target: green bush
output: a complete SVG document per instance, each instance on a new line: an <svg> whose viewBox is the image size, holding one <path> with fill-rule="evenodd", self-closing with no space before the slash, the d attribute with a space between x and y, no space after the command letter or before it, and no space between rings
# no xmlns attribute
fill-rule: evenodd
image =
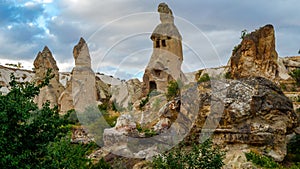
<svg viewBox="0 0 300 169"><path fill-rule="evenodd" d="M168 169L176 169L195 168L211 169L210 168L216 169L220 169L224 164L222 160L224 159L225 155L226 154L217 147L213 147L212 142L211 140L206 140L203 144L194 145L192 149L184 151L178 147L174 148L166 154L157 156L154 158L152 164L153 168Z"/></svg>
<svg viewBox="0 0 300 169"><path fill-rule="evenodd" d="M179 96L180 94L180 82L172 81L171 80L168 84L168 86L166 96L169 101Z"/></svg>
<svg viewBox="0 0 300 169"><path fill-rule="evenodd" d="M281 166L272 159L268 157L261 155L259 155L251 151L252 152L246 153L245 154L245 155L248 161L253 161L251 162L261 167L267 168L270 169L275 169L280 167Z"/></svg>
<svg viewBox="0 0 300 169"><path fill-rule="evenodd" d="M0 168L38 168L45 154L48 143L53 141L57 138L63 137L69 130L67 117L63 118L60 118L57 107L53 108L53 109L49 107L49 102L43 105L43 108L39 110L37 106L33 101L34 97L39 94L39 89L49 84L49 81L53 76L49 70L46 75L45 79L38 85L34 83L23 83L17 82L15 77L11 74L11 80L10 84L11 88L9 94L0 96L0 148Z"/></svg>
<svg viewBox="0 0 300 169"><path fill-rule="evenodd" d="M140 102L139 107L141 111L142 109L149 101L149 93L144 100L143 98Z"/></svg>
<svg viewBox="0 0 300 169"><path fill-rule="evenodd" d="M300 146L299 148L300 142L300 135L296 134L298 135L293 136L293 137L290 141L287 146L288 154L288 158L289 156L290 160L298 162L300 162Z"/></svg>
<svg viewBox="0 0 300 169"><path fill-rule="evenodd" d="M231 79L231 73L230 72L226 72L224 76L225 79Z"/></svg>
<svg viewBox="0 0 300 169"><path fill-rule="evenodd" d="M296 69L291 72L290 71L290 75L292 76L292 79L293 77L299 87L300 83L300 69L298 68Z"/></svg>
<svg viewBox="0 0 300 169"><path fill-rule="evenodd" d="M210 81L210 78L208 74L206 73L202 75L198 80L199 83L204 82Z"/></svg>

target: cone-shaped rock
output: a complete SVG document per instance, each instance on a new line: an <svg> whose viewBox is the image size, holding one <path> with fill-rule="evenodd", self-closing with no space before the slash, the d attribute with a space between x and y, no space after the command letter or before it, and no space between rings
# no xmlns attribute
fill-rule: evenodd
<svg viewBox="0 0 300 169"><path fill-rule="evenodd" d="M186 79L184 75L181 70L181 67L183 59L181 36L177 28L174 23L173 13L166 3L161 3L158 7L158 12L160 13L160 17L161 23L156 27L151 36L151 40L153 41L153 52L150 60L144 74L143 79L144 85L143 94L145 95L153 90L157 90L164 93L167 89L168 82L175 80L185 81Z"/></svg>
<svg viewBox="0 0 300 169"><path fill-rule="evenodd" d="M64 89L62 85L60 84L59 79L59 70L57 66L56 62L51 52L47 46L45 46L42 52L39 52L35 60L34 59L35 75L34 79L38 84L42 80L43 80L49 68L53 71L50 73L54 74L54 77L50 80L50 84L49 85L44 87L40 90L40 94L35 98L35 101L40 109L42 106L47 100L50 101L50 106L52 107L57 104L57 102L58 98Z"/></svg>

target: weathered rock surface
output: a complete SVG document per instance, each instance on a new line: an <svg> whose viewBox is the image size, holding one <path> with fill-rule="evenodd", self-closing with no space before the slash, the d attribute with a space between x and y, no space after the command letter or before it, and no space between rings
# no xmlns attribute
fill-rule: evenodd
<svg viewBox="0 0 300 169"><path fill-rule="evenodd" d="M267 25L245 36L242 41L241 44L236 47L235 48L230 59L230 64L231 74L232 78L238 79L244 77L255 76L264 77L268 79L273 80L278 77L278 65L277 63L278 55L275 49L275 33L274 29L272 25Z"/></svg>
<svg viewBox="0 0 300 169"><path fill-rule="evenodd" d="M161 23L156 27L151 36L151 40L153 41L153 52L150 60L146 69L143 77L143 81L145 84L143 91L143 94L146 95L153 90L157 90L161 92L165 92L167 88L168 82L174 80L180 80L183 82L187 81L185 77L181 70L182 60L183 62L182 43L182 38L177 28L174 23L174 18L171 10L166 3L161 3L158 8L158 12L160 13L160 17Z"/></svg>
<svg viewBox="0 0 300 169"><path fill-rule="evenodd" d="M96 106L97 96L96 89L95 74L91 68L91 60L88 47L84 39L82 38L81 38L78 44L74 47L73 54L75 61L75 66L72 71L72 87L73 103L74 107L77 112L84 112L87 108Z"/></svg>
<svg viewBox="0 0 300 169"><path fill-rule="evenodd" d="M137 79L132 79L125 82L121 82L117 85L112 85L110 89L111 96L110 101L117 105L117 107L123 108L127 109L131 107L133 103L134 103L140 99L142 95L142 90L143 84Z"/></svg>
<svg viewBox="0 0 300 169"><path fill-rule="evenodd" d="M34 62L35 72L34 82L39 83L44 79L49 68L53 71L51 72L54 76L55 77L51 79L49 85L44 87L40 90L40 94L35 98L35 102L37 103L39 108L41 108L43 104L47 101L49 101L51 107L57 105L58 101L58 99L64 88L59 81L59 70L56 64L56 62L52 55L51 51L49 50L47 46L42 50L44 51L40 52L39 52Z"/></svg>
<svg viewBox="0 0 300 169"><path fill-rule="evenodd" d="M190 134L198 134L199 137L212 134L213 133L213 140L216 144L224 146L230 145L245 146L244 150L255 149L263 154L273 157L276 161L282 161L286 154L286 135L293 132L293 130L298 124L297 117L293 109L292 103L275 84L265 78L257 77L249 77L238 80L216 81L211 81L211 88L200 85L198 88L201 100L199 101L200 109L198 117ZM192 139L188 136L187 141Z"/></svg>

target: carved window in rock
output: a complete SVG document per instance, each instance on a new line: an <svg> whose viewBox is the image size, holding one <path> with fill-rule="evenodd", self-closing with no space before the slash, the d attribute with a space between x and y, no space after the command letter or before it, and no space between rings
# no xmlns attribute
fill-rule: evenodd
<svg viewBox="0 0 300 169"><path fill-rule="evenodd" d="M162 41L162 46L165 47L166 47L166 40L164 38Z"/></svg>
<svg viewBox="0 0 300 169"><path fill-rule="evenodd" d="M154 47L159 48L160 48L160 40L156 40L156 46Z"/></svg>
<svg viewBox="0 0 300 169"><path fill-rule="evenodd" d="M154 73L156 77L160 77L161 73L161 70L154 70Z"/></svg>

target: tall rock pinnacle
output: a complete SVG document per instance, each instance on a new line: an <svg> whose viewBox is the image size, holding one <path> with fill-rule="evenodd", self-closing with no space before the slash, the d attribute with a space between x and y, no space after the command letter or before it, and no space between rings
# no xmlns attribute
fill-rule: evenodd
<svg viewBox="0 0 300 169"><path fill-rule="evenodd" d="M49 85L42 88L39 95L35 98L35 101L41 109L42 106L47 100L50 101L50 106L52 107L56 105L57 105L57 101L64 88L63 87L60 83L59 80L59 70L57 66L56 62L51 52L47 46L45 46L42 52L39 52L35 60L34 61L35 72L35 76L34 80L38 83L42 80L43 80L49 68L53 71L50 73L54 74L54 78L51 79Z"/></svg>
<svg viewBox="0 0 300 169"><path fill-rule="evenodd" d="M143 94L145 95L153 90L157 90L161 92L165 92L170 81L178 80L185 81L185 77L181 70L181 67L183 59L182 44L181 40L182 40L181 36L177 28L174 23L174 18L172 14L172 11L165 2L158 5L158 12L160 13L160 17L161 23L156 27L151 36L151 40L153 41L153 52L149 63L146 69L143 77L144 87Z"/></svg>
<svg viewBox="0 0 300 169"><path fill-rule="evenodd" d="M89 54L89 50L85 41L83 38L80 38L80 40L76 46L74 47L73 51L73 55L75 60L75 64L76 66L91 67L91 59Z"/></svg>

